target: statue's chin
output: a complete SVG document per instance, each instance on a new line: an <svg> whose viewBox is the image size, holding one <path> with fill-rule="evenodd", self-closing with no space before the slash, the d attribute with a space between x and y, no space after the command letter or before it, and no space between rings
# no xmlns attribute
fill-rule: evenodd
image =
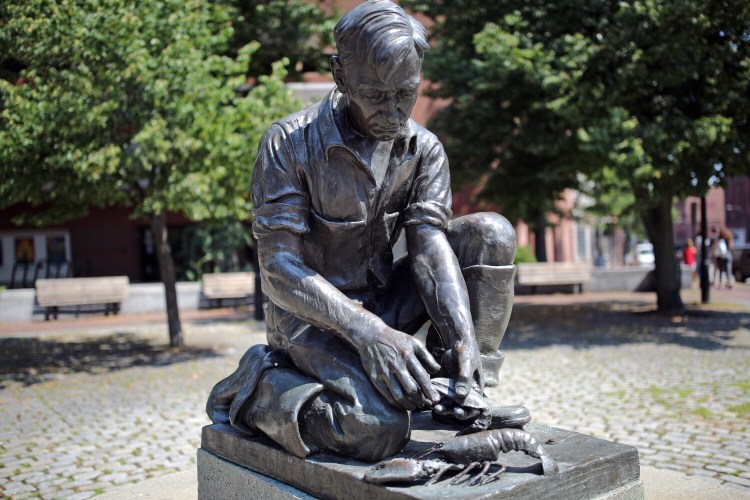
<svg viewBox="0 0 750 500"><path fill-rule="evenodd" d="M399 132L400 128L398 128L391 130L372 130L370 135L380 141L390 141L396 138Z"/></svg>

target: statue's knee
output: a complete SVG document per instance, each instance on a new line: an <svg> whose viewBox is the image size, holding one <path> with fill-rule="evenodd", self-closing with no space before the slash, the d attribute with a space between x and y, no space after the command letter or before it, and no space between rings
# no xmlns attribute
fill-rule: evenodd
<svg viewBox="0 0 750 500"><path fill-rule="evenodd" d="M350 438L350 456L360 460L374 462L396 454L401 451L408 441L410 436L410 415L405 411L401 411L390 408L388 410L365 416L357 420L357 425L348 430L347 434Z"/></svg>
<svg viewBox="0 0 750 500"><path fill-rule="evenodd" d="M514 262L516 251L516 234L514 228L506 218L496 213L484 212L464 216L453 221L452 229L455 233L452 238L452 242L460 263L464 267L475 265L487 265L500 266L509 265Z"/></svg>

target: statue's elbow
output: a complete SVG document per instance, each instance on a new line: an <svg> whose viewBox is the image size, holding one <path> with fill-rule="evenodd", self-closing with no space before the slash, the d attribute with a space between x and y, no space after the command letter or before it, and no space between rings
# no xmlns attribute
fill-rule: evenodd
<svg viewBox="0 0 750 500"><path fill-rule="evenodd" d="M262 259L260 263L261 276L265 293L272 299L277 298L276 290L283 290L293 286L294 276L297 270L300 266L299 257L287 252L279 251L271 254Z"/></svg>

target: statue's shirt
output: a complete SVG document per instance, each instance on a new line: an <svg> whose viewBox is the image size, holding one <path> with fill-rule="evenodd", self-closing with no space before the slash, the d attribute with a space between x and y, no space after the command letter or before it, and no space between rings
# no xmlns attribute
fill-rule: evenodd
<svg viewBox="0 0 750 500"><path fill-rule="evenodd" d="M387 168L381 182L377 182L373 172L350 145L354 137L350 130L340 130L333 115L342 95L335 90L321 102L281 120L270 127L261 141L253 175L252 192L255 219L253 229L257 239L275 231L288 231L302 236L304 263L343 292L383 289L389 286L393 259L392 246L402 227L414 224L431 224L444 230L451 216L451 198L448 162L442 146L433 134L410 120L393 143Z"/></svg>

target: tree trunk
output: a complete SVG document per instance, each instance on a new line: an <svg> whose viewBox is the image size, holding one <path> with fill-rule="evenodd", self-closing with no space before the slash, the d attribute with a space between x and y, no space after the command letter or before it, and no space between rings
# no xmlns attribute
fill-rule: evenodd
<svg viewBox="0 0 750 500"><path fill-rule="evenodd" d="M658 311L664 313L684 313L684 306L680 295L681 277L679 265L675 258L673 223L672 216L672 196L665 196L656 200L643 211L644 224L650 240L653 246L655 259L655 267L654 271Z"/></svg>
<svg viewBox="0 0 750 500"><path fill-rule="evenodd" d="M545 215L546 214L542 213L536 218L533 231L535 236L535 257L538 262L547 262L546 241L546 229L547 225Z"/></svg>
<svg viewBox="0 0 750 500"><path fill-rule="evenodd" d="M163 212L158 214L153 215L151 219L151 227L155 240L161 280L164 286L170 344L173 347L180 347L184 345L177 301L176 286L176 279L173 259L170 245L168 241L168 234L166 222L166 213Z"/></svg>

